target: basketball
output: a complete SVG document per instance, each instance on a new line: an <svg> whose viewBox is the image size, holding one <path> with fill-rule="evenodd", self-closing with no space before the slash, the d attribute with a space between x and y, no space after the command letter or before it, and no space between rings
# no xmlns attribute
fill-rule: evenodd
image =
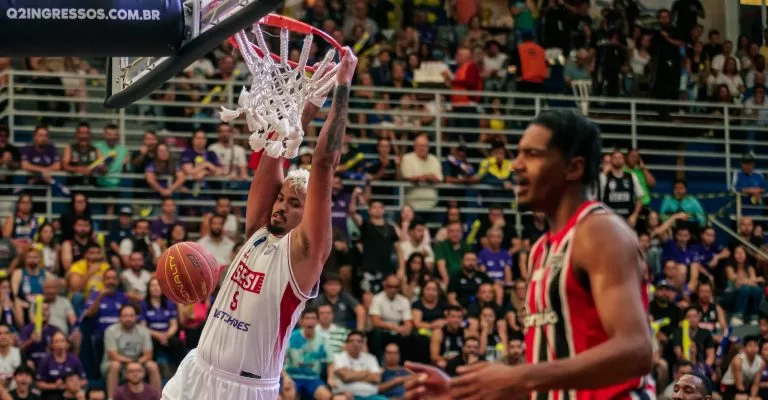
<svg viewBox="0 0 768 400"><path fill-rule="evenodd" d="M182 242L174 245L164 251L157 261L156 274L163 293L172 301L178 304L193 304L201 301L211 294L216 285L218 262L207 250L197 243L193 242Z"/></svg>

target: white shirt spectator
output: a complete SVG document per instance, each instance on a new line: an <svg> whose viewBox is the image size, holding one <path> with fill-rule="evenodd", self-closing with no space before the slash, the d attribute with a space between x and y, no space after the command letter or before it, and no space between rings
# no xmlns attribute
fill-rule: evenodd
<svg viewBox="0 0 768 400"><path fill-rule="evenodd" d="M334 356L334 369L338 369L347 368L353 371L367 371L376 373L380 371L380 367L375 357L368 353L362 351L357 359L353 358L345 351ZM364 397L376 395L378 391L377 385L367 382L360 382L362 381L348 383L338 380L338 384L335 390L338 393L344 393L348 392L352 394L356 397Z"/></svg>
<svg viewBox="0 0 768 400"><path fill-rule="evenodd" d="M493 78L501 78L506 75L506 71L503 67L508 57L506 54L500 52L496 56L492 56L486 55L483 61L483 68L486 73L491 74L495 72L499 74L495 76L490 76Z"/></svg>
<svg viewBox="0 0 768 400"><path fill-rule="evenodd" d="M70 301L65 296L57 296L55 302L49 303L50 315L49 324L50 324L56 327L64 333L68 335L69 333L69 326L70 316L74 322L76 317ZM34 315L32 310L30 310L30 320L34 320Z"/></svg>
<svg viewBox="0 0 768 400"><path fill-rule="evenodd" d="M133 251L134 245L132 237L127 237L122 240L119 245L119 252L120 256L128 257ZM159 245L155 242L150 242L148 237L147 239L149 248L152 253L153 259L156 259L160 256L162 252Z"/></svg>
<svg viewBox="0 0 768 400"><path fill-rule="evenodd" d="M237 144L233 144L228 147L219 142L217 142L208 146L208 150L216 154L224 170L225 175L235 172L239 172L238 169L247 166L247 161L245 149Z"/></svg>
<svg viewBox="0 0 768 400"><path fill-rule="evenodd" d="M442 169L439 159L434 154L429 154L426 160L419 158L413 151L404 155L401 162L401 172L403 177L407 179L413 177L430 174L436 175L440 181L444 180ZM407 202L415 209L427 209L432 208L437 205L438 191L430 185L412 187L407 189Z"/></svg>
<svg viewBox="0 0 768 400"><path fill-rule="evenodd" d="M198 243L207 249L216 259L220 265L227 265L231 262L232 254L235 244L232 240L227 237L222 235L218 241L214 240L210 235L206 235L206 236L198 240Z"/></svg>
<svg viewBox="0 0 768 400"><path fill-rule="evenodd" d="M720 73L714 81L714 88L724 84L728 87L729 91L732 96L737 96L741 94L739 87L745 85L739 73L730 77L722 73Z"/></svg>
<svg viewBox="0 0 768 400"><path fill-rule="evenodd" d="M411 305L408 299L404 296L400 294L396 294L395 299L390 299L384 291L383 291L373 296L369 312L370 315L377 315L385 322L401 325L405 321L412 321L412 316Z"/></svg>
<svg viewBox="0 0 768 400"><path fill-rule="evenodd" d="M132 270L124 270L121 274L121 279L125 292L135 292L145 298L146 294L147 286L152 277L151 273L145 269L141 269L138 275Z"/></svg>
<svg viewBox="0 0 768 400"><path fill-rule="evenodd" d="M15 386L13 380L13 375L16 368L20 366L22 361L20 351L17 347L13 346L9 346L7 354L0 353L0 379L5 380L12 385L11 389Z"/></svg>
<svg viewBox="0 0 768 400"><path fill-rule="evenodd" d="M718 73L722 71L725 63L727 59L723 54L717 54L712 60L711 69L718 71ZM740 57L733 57L736 62L737 71L741 71L742 67ZM732 56L727 56L730 57Z"/></svg>
<svg viewBox="0 0 768 400"><path fill-rule="evenodd" d="M405 240L407 241L402 241L397 244L402 255L402 259L407 260L412 254L417 252L424 255L426 265L427 264L434 264L434 253L429 242L427 241L423 241L416 246L409 240Z"/></svg>

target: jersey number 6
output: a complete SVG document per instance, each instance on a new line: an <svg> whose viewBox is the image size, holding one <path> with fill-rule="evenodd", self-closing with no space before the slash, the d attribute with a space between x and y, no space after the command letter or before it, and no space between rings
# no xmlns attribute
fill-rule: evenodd
<svg viewBox="0 0 768 400"><path fill-rule="evenodd" d="M233 295L232 300L229 307L232 311L236 310L238 305L238 301L239 291L236 291Z"/></svg>

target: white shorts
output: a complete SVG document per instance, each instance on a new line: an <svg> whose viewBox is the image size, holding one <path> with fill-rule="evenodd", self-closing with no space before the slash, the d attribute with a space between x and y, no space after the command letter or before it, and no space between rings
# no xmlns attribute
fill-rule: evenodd
<svg viewBox="0 0 768 400"><path fill-rule="evenodd" d="M280 390L279 378L271 379L256 379L244 377L216 369L196 356L196 349L192 349L186 356L178 368L176 373L166 385L162 393L162 400L276 400Z"/></svg>

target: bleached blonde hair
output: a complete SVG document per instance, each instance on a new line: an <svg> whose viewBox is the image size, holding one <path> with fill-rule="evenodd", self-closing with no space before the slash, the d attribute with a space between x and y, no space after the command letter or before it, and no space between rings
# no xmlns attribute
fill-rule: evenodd
<svg viewBox="0 0 768 400"><path fill-rule="evenodd" d="M282 184L288 184L296 193L301 194L306 194L310 175L310 171L302 168L297 168L296 170L290 171L284 179Z"/></svg>

